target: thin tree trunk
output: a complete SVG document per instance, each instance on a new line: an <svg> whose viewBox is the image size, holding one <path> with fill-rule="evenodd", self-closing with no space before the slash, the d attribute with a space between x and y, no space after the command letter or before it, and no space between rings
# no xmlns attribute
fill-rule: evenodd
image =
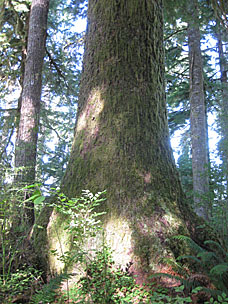
<svg viewBox="0 0 228 304"><path fill-rule="evenodd" d="M228 68L228 62L224 53L223 44L222 34L222 30L220 26L218 25L219 29L217 34L218 44L219 62L221 75L221 82L222 88L221 92L220 113L219 117L220 119L221 133L222 137L219 145L221 156L223 163L223 167L224 173L226 180L227 186L228 188L228 80L227 76Z"/></svg>
<svg viewBox="0 0 228 304"><path fill-rule="evenodd" d="M205 219L208 219L208 208L209 190L208 161L207 138L207 133L206 126L207 128L204 90L203 69L203 65L200 44L200 35L197 1L191 1L188 8L189 10L188 35L189 53L189 63L190 85L190 113L191 129L192 151L192 162L193 180L194 202L194 208L197 214Z"/></svg>
<svg viewBox="0 0 228 304"><path fill-rule="evenodd" d="M15 157L16 176L15 181L21 185L26 185L34 183L35 179L36 163L37 143L39 124L40 100L41 96L42 74L42 68L45 51L46 33L49 0L33 0L32 3L29 24L27 55L25 68L20 113L20 119L16 142ZM34 222L34 211L33 204L29 203L25 210L25 221L28 225L32 225Z"/></svg>

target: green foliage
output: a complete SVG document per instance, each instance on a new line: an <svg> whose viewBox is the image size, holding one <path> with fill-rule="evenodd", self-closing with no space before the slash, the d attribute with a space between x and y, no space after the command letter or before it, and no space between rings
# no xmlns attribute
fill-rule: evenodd
<svg viewBox="0 0 228 304"><path fill-rule="evenodd" d="M204 242L203 247L195 243L191 238L181 235L173 237L174 239L183 240L188 242L194 252L195 251L196 255L187 255L181 256L176 260L188 260L196 265L198 272L197 274L188 274L184 276L173 275L165 273L157 273L151 276L151 278L154 278L162 276L174 279L178 282L179 281L182 285L175 290L179 288L183 290L183 295L192 294L191 299L196 293L196 297L199 298L204 299L204 303L228 303L228 288L227 284L228 272L228 254L226 250L218 243L214 241L209 240ZM211 282L216 288L217 289L211 288ZM180 303L186 303L181 301L180 301ZM203 275L203 273L207 275Z"/></svg>
<svg viewBox="0 0 228 304"><path fill-rule="evenodd" d="M10 303L13 299L29 297L35 290L40 281L41 277L41 272L39 271L33 267L24 266L24 267L8 274L7 278L4 281L3 277L0 277L0 297L1 303L5 303L6 304Z"/></svg>
<svg viewBox="0 0 228 304"><path fill-rule="evenodd" d="M58 190L54 189L51 189L50 193L54 198L50 203L46 201L40 192L36 190L30 198L30 199L34 201L34 204L39 206L44 204L47 206L55 208L56 211L63 215L66 223L64 230L66 230L68 236L71 241L71 248L67 251L61 251L61 255L57 258L64 263L66 270L74 263L78 263L79 262L84 265L86 264L90 254L83 248L84 243L88 237L94 237L99 230L101 230L101 222L99 218L105 212L98 212L97 209L106 198L101 197L105 194L105 191L94 194L87 190L83 190L82 196L77 198L70 199ZM64 273L63 274L54 278L35 296L33 298L34 303L40 303L39 301L43 301L42 303L48 303L56 296L58 287L61 283L61 282L66 280L68 286L68 278L72 275ZM55 255L57 254L55 250L50 253ZM62 248L61 240L59 239L60 244L58 245ZM69 289L67 297L69 298Z"/></svg>
<svg viewBox="0 0 228 304"><path fill-rule="evenodd" d="M11 267L16 255L18 254L18 242L22 241L23 237L18 237L17 241L11 239L11 232L12 222L14 214L14 211L11 200L12 200L12 192L15 196L15 191L10 191L7 186L1 189L0 212L0 256L2 262L0 266L0 277L3 283L5 283L10 279Z"/></svg>
<svg viewBox="0 0 228 304"><path fill-rule="evenodd" d="M23 199L20 203L20 207L23 208L27 207L28 203L31 202L33 203L34 208L35 218L39 218L38 217L42 209L45 205L49 205L46 202L47 196L46 198L43 194L43 185L40 183L35 183L35 184L27 186L24 187L18 190L18 193L20 193L25 196L29 198L25 199Z"/></svg>
<svg viewBox="0 0 228 304"><path fill-rule="evenodd" d="M15 129L17 126L17 115L18 97L19 99L23 79L23 75L27 34L27 30L30 2L31 1L6 1L1 1L0 26L0 55L1 59L0 80L0 154L0 164L6 165L10 168L12 160L14 147L15 133Z"/></svg>
<svg viewBox="0 0 228 304"><path fill-rule="evenodd" d="M228 297L228 288L227 284L228 280L228 254L226 250L218 243L214 241L210 240L204 242L204 248L195 243L193 240L185 236L178 236L177 239L183 239L189 242L189 243L196 252L196 256L181 256L177 259L190 259L195 261L198 265L198 267L202 268L202 271L207 274L211 281L218 290L225 293Z"/></svg>
<svg viewBox="0 0 228 304"><path fill-rule="evenodd" d="M60 273L62 274L57 275L53 278L50 279L49 283L42 286L42 289L38 290L32 297L30 301L30 303L35 304L43 303L42 304L54 303L56 299L59 294L59 291L62 283L66 280L70 278L70 275L65 273Z"/></svg>
<svg viewBox="0 0 228 304"><path fill-rule="evenodd" d="M85 297L85 296L89 295L90 299L93 303L124 303L125 297L129 298L130 296L128 291L132 289L134 285L134 280L129 276L122 271L114 269L114 263L111 257L110 250L105 246L103 246L102 251L98 251L96 252L94 260L89 263L85 269L86 273L84 277L80 279L79 284L81 291L81 295ZM121 297L122 301L123 302L119 302ZM121 296L117 294L120 292ZM122 291L125 290L125 293Z"/></svg>
<svg viewBox="0 0 228 304"><path fill-rule="evenodd" d="M215 299L211 297L209 301L205 302L205 304L211 304L209 303L217 304L221 303L222 304L227 304L228 302L228 298L226 294L224 293L223 292L220 296L219 294L216 300Z"/></svg>
<svg viewBox="0 0 228 304"><path fill-rule="evenodd" d="M66 224L64 228L66 231L71 241L71 247L69 251L63 252L59 259L63 261L67 267L72 263L83 262L88 253L83 250L84 241L90 237L95 237L98 231L101 230L101 222L99 218L105 212L97 212L98 206L99 208L101 202L102 202L106 199L102 197L107 191L99 192L95 195L88 190L82 190L82 197L69 199L64 194L57 191L57 200L49 205L55 208L58 212L64 215L66 219L65 222ZM56 194L56 191L54 190L53 194Z"/></svg>
<svg viewBox="0 0 228 304"><path fill-rule="evenodd" d="M170 291L167 289L158 289L158 291L153 292L151 296L150 297L150 302L145 302L148 303L168 303L179 304L192 303L192 300L190 296L185 296L184 291L184 287L182 284L181 286L175 287L174 288L174 294L172 295L170 295Z"/></svg>
<svg viewBox="0 0 228 304"><path fill-rule="evenodd" d="M41 273L31 262L32 255L31 250L26 242L26 238L25 231L23 231L23 224L20 218L20 208L23 203L23 197L20 190L10 188L6 185L0 189L1 194L0 209L0 257L1 261L0 268L0 302L7 304L16 299L22 299L30 296L40 282L41 278Z"/></svg>
<svg viewBox="0 0 228 304"><path fill-rule="evenodd" d="M40 117L40 123L38 144L37 173L37 180L48 181L49 185L59 186L69 156L71 144L73 137L77 104L81 60L84 41L84 33L78 33L75 23L79 16L85 17L86 9L86 4L82 1L77 1L73 0L66 3L61 1L54 1L50 4L46 53L43 71L43 87ZM0 22L1 26L0 35L0 53L1 57L0 84L0 166L5 165L12 167L16 128L18 127L18 120L20 113L20 97L24 74L24 68L26 57L28 22L30 6L30 0L22 1L8 1L2 0L1 5Z"/></svg>
<svg viewBox="0 0 228 304"><path fill-rule="evenodd" d="M22 299L26 297L30 297L34 290L38 289L37 293L32 298L32 303L52 303L58 293L58 290L62 282L69 279L70 275L65 273L58 275L54 278L40 290L41 281L41 272L29 265L29 259L26 260L27 253L22 250L27 250L25 246L21 246L21 244L26 244L25 236L23 231L16 231L12 223L15 210L12 205L16 202L20 206L30 201L34 203L37 216L44 205L48 205L55 208L67 218L65 227L72 242L72 250L63 253L59 258L65 263L66 268L73 262L86 262L88 252L85 252L82 248L83 242L89 237L93 237L101 229L99 217L104 213L95 211L103 200L102 196L106 191L100 192L95 195L85 189L82 196L78 198L68 199L65 195L53 189L49 192L55 196L56 200L49 204L42 193L40 184L34 184L23 188L16 191L11 189L11 190L3 192L4 198L0 203L0 252L2 263L0 270L0 297L2 301L6 299L6 303L17 298ZM30 192L29 198L24 200L22 195L26 192ZM28 264L21 264L21 260L25 259ZM12 238L16 234L17 241Z"/></svg>
<svg viewBox="0 0 228 304"><path fill-rule="evenodd" d="M116 267L113 261L110 249L104 244L102 250L96 252L94 258L88 264L85 269L85 275L80 279L76 285L70 292L70 299L78 303L110 304L112 303L121 304L132 303L130 304L143 303L174 303L178 304L185 303L192 303L190 296L185 297L183 290L183 286L175 288L175 295L171 295L169 289L154 287L153 284L141 287L135 283L135 278L128 272Z"/></svg>
<svg viewBox="0 0 228 304"><path fill-rule="evenodd" d="M2 5L2 9L0 19L1 28L0 37L0 42L1 65L0 78L2 82L0 86L4 90L0 90L5 93L7 88L10 92L14 92L15 88L10 87L14 84L17 89L18 85L15 80L20 79L21 68L17 68L22 64L22 53L25 48L27 32L27 24L29 13L30 1L26 1L20 2L12 0L14 1L1 1Z"/></svg>

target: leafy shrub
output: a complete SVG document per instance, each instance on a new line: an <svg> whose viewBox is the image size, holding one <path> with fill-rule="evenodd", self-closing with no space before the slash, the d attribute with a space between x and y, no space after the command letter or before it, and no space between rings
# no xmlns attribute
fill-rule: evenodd
<svg viewBox="0 0 228 304"><path fill-rule="evenodd" d="M89 190L84 190L81 197L75 198L69 198L55 189L51 189L51 193L55 199L50 202L46 202L41 193L35 192L32 197L35 205L45 204L47 206L55 208L60 213L64 215L66 224L64 228L69 236L71 243L71 249L68 251L62 252L57 258L65 264L65 270L74 263L86 264L88 259L88 252L83 249L83 245L85 240L90 237L95 237L97 233L101 228L99 217L105 213L103 212L97 212L96 209L104 199L102 196L106 191L100 192L94 195ZM65 273L52 279L49 284L46 284L43 289L38 292L33 298L34 303L49 303L56 297L58 289L58 285L66 279L68 287L68 280L69 276ZM56 256L57 252L55 249L50 252ZM61 240L59 238L59 246L62 248ZM67 297L69 300L69 289L68 291Z"/></svg>
<svg viewBox="0 0 228 304"><path fill-rule="evenodd" d="M41 272L32 267L25 267L23 268L18 270L12 273L11 272L5 281L1 277L0 280L0 298L2 302L0 303L4 303L9 304L14 299L16 302L16 299L30 298L31 295L35 290L36 289L41 277Z"/></svg>
<svg viewBox="0 0 228 304"><path fill-rule="evenodd" d="M103 246L102 251L97 251L94 259L89 264L86 268L86 275L80 279L79 283L79 287L82 295L89 295L92 302L95 303L123 303L131 297L130 293L134 287L134 279L126 273L119 269L114 269L114 263L111 257L110 251L107 246ZM123 302L119 302L121 298Z"/></svg>
<svg viewBox="0 0 228 304"><path fill-rule="evenodd" d="M96 256L89 264L85 270L85 276L80 279L75 290L74 300L78 300L76 303L113 304L111 303L124 304L131 303L129 304L158 303L169 303L178 304L191 303L192 301L191 296L186 297L183 291L185 286L175 287L175 294L170 294L170 290L162 287L161 288L153 286L153 284L142 287L136 284L135 279L129 272L116 268L112 259L110 249L104 245L102 250L96 252Z"/></svg>
<svg viewBox="0 0 228 304"><path fill-rule="evenodd" d="M20 218L20 213L18 211L23 203L23 198L21 194L21 189L16 189L6 186L1 189L0 214L0 257L1 261L0 268L0 303L11 303L12 299L17 300L22 299L24 294L24 298L29 298L33 291L33 288L40 282L41 276L41 272L32 266L31 260L34 258L31 253L31 247L28 240L26 240L26 234L23 230L23 224L19 226Z"/></svg>

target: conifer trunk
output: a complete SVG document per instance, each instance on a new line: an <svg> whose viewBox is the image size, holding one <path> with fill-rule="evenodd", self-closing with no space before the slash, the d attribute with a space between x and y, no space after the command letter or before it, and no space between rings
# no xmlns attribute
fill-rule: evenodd
<svg viewBox="0 0 228 304"><path fill-rule="evenodd" d="M79 101L79 109L74 140L70 160L62 184L62 189L70 198L81 194L82 189L88 189L93 192L107 190L107 200L104 207L107 213L103 219L105 240L113 251L114 262L124 267L129 263L133 263L129 270L139 275L138 279L144 279L148 273L165 267L167 257L174 258L189 251L187 246L171 238L175 235L182 234L191 235L198 244L209 238L215 239L209 228L206 232L202 227L202 220L194 214L185 201L170 146L165 97L164 68L162 0L97 0L90 0L88 8L88 23ZM51 241L56 230L55 213L47 226L48 243L50 248L59 250L56 241ZM59 229L57 239L62 235ZM52 268L55 263L52 256Z"/></svg>
<svg viewBox="0 0 228 304"><path fill-rule="evenodd" d="M15 181L21 185L26 185L34 183L35 179L37 143L39 123L40 101L41 95L42 73L42 68L45 51L47 20L49 0L33 0L32 2L30 16L28 38L27 53L23 83L22 95L20 109L20 118L16 142L15 155L15 160L16 174ZM28 225L32 225L34 221L34 211L31 201L25 210L25 221Z"/></svg>
<svg viewBox="0 0 228 304"><path fill-rule="evenodd" d="M221 29L221 26L218 25L219 29L217 34L218 44L219 62L221 75L221 82L222 88L221 92L220 113L220 117L219 115L220 120L221 132L222 137L219 145L221 156L222 157L224 174L226 178L227 187L228 189L228 79L227 75L228 69L228 61L226 58L224 51L223 41L222 37L225 36L227 39L228 35L224 35L224 30Z"/></svg>
<svg viewBox="0 0 228 304"><path fill-rule="evenodd" d="M188 33L189 57L190 91L190 110L191 132L192 154L193 189L194 193L194 209L198 215L208 220L209 205L208 201L209 195L209 177L208 173L209 167L208 155L207 132L207 118L206 114L204 90L203 69L203 65L200 44L200 36L198 12L197 1L194 0L189 3L188 12L189 12Z"/></svg>

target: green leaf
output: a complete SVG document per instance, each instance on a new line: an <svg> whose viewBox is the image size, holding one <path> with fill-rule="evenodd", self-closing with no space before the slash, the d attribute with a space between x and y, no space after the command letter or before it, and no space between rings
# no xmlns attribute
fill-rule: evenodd
<svg viewBox="0 0 228 304"><path fill-rule="evenodd" d="M34 204L36 205L40 205L45 199L45 197L44 196L40 196L38 197L34 200Z"/></svg>
<svg viewBox="0 0 228 304"><path fill-rule="evenodd" d="M40 184L31 184L33 185L29 185L20 189L19 191L23 191L27 189L36 188L34 187L39 187L42 185Z"/></svg>
<svg viewBox="0 0 228 304"><path fill-rule="evenodd" d="M223 299L226 299L226 295L223 291L222 295Z"/></svg>
<svg viewBox="0 0 228 304"><path fill-rule="evenodd" d="M219 264L215 266L210 270L210 274L214 275L218 275L220 276L224 273L228 271L228 263L221 263L223 264Z"/></svg>
<svg viewBox="0 0 228 304"><path fill-rule="evenodd" d="M218 299L221 303L223 301L222 297L219 295L218 294Z"/></svg>

